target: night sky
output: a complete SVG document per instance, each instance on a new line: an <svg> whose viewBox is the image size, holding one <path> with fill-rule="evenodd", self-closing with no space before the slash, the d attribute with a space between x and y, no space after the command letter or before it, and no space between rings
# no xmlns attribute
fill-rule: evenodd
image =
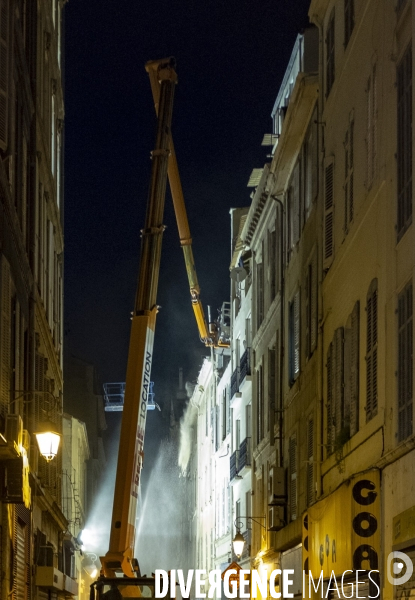
<svg viewBox="0 0 415 600"><path fill-rule="evenodd" d="M193 241L194 254L204 305L211 304L215 311L229 296L230 229L229 208L250 205L250 189L246 187L252 168L264 166L269 149L260 146L264 133L271 133L271 111L297 34L307 25L308 0L219 1L135 0L70 0L65 7L65 350L95 363L103 381L125 381L130 321L136 287L141 230L144 221L156 121L149 81L143 65L147 60L176 56L178 77L173 114L173 134ZM199 340L191 306L188 285L173 211L169 195L167 199L158 303L163 307L158 316L152 377L159 403L182 365L187 378L195 379L204 355L209 354ZM160 417L151 414L148 420L150 440L156 441Z"/></svg>

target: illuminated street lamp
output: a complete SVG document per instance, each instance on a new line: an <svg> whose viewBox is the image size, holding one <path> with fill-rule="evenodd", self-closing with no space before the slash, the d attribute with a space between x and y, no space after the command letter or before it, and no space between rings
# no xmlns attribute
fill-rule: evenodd
<svg viewBox="0 0 415 600"><path fill-rule="evenodd" d="M34 432L36 437L40 452L47 462L50 462L57 454L61 438L61 434L56 431L57 427L52 421L48 419L49 420L39 423L38 431Z"/></svg>
<svg viewBox="0 0 415 600"><path fill-rule="evenodd" d="M57 455L59 447L61 435L57 430L56 424L51 421L48 414L46 421L41 421L38 426L38 430L33 433L36 437L40 453L48 463ZM59 398L54 396L52 392L48 391L24 390L14 390L14 393L20 394L11 402L15 403L23 397L27 395L38 394L43 394L49 396L52 400L53 403L49 410L52 410L56 407L59 402ZM50 405L50 401L46 402ZM29 402L24 400L23 402Z"/></svg>
<svg viewBox="0 0 415 600"><path fill-rule="evenodd" d="M245 540L242 534L238 531L233 540L233 547L235 555L239 558L242 555L245 543Z"/></svg>
<svg viewBox="0 0 415 600"><path fill-rule="evenodd" d="M264 519L265 522L267 517L263 516L258 517L244 516L238 516L238 518L235 522L235 528L237 529L237 533L232 541L234 552L234 554L238 557L236 558L240 558L243 552L245 541L245 539L241 533L240 530L243 524L239 519L244 519L253 521L257 524L266 529L265 525L255 519Z"/></svg>

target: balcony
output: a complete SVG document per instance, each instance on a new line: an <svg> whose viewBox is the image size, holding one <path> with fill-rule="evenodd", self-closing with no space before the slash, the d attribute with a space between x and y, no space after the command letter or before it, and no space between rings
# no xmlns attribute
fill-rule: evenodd
<svg viewBox="0 0 415 600"><path fill-rule="evenodd" d="M247 348L241 358L240 363L240 387L245 382L246 378L251 376L251 371L250 352L250 348Z"/></svg>
<svg viewBox="0 0 415 600"><path fill-rule="evenodd" d="M251 466L251 438L247 437L241 442L239 450L238 470L238 474L242 476Z"/></svg>
<svg viewBox="0 0 415 600"><path fill-rule="evenodd" d="M239 368L238 368L232 373L231 378L231 400L234 398L239 391Z"/></svg>

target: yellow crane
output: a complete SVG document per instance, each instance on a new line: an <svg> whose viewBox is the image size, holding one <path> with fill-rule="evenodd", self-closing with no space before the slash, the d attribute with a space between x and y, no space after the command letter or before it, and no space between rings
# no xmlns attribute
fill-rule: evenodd
<svg viewBox="0 0 415 600"><path fill-rule="evenodd" d="M155 148L152 153L152 167L144 230L141 231L141 248L137 291L132 319L123 411L108 552L101 559L102 573L99 579L91 585L91 600L118 600L124 598L154 597L154 579L141 577L138 562L134 555L137 505L142 464L145 428L157 310L157 294L163 233L165 228L163 221L167 176L169 180L190 289L191 300L201 340L212 349L229 347L229 327L225 322L226 316L207 324L200 298L200 290L194 264L191 238L171 132L171 127L174 93L177 77L174 58L147 62L146 67L150 79L157 117L157 128Z"/></svg>

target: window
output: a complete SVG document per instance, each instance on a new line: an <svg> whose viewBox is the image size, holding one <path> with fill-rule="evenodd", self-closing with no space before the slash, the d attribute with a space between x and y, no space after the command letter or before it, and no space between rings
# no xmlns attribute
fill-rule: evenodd
<svg viewBox="0 0 415 600"><path fill-rule="evenodd" d="M264 437L264 427L265 423L264 406L264 400L263 377L263 368L261 364L257 371L257 434L257 445L261 442Z"/></svg>
<svg viewBox="0 0 415 600"><path fill-rule="evenodd" d="M305 287L305 347L306 357L309 358L315 350L317 343L317 256L315 252L314 255L307 268Z"/></svg>
<svg viewBox="0 0 415 600"><path fill-rule="evenodd" d="M296 435L292 435L289 440L289 488L290 498L290 520L292 521L297 518L297 442Z"/></svg>
<svg viewBox="0 0 415 600"><path fill-rule="evenodd" d="M268 261L269 277L268 275L270 290L269 288L270 296L270 304L272 303L276 295L276 279L277 275L276 264L276 256L277 252L276 247L276 230L274 230L269 232L268 237Z"/></svg>
<svg viewBox="0 0 415 600"><path fill-rule="evenodd" d="M397 70L397 157L398 209L398 222L397 227L399 240L412 222L412 47L409 46L399 64Z"/></svg>
<svg viewBox="0 0 415 600"><path fill-rule="evenodd" d="M334 249L334 240L333 236L334 222L334 216L333 212L334 206L334 192L333 188L334 184L334 163L331 159L325 168L325 196L324 200L325 204L324 213L324 268L328 269L333 259Z"/></svg>
<svg viewBox="0 0 415 600"><path fill-rule="evenodd" d="M268 431L270 431L272 437L274 434L274 420L276 408L276 353L275 348L268 349L268 407L269 411L268 426Z"/></svg>
<svg viewBox="0 0 415 600"><path fill-rule="evenodd" d="M328 97L335 79L335 13L333 7L327 27L326 36L326 97Z"/></svg>
<svg viewBox="0 0 415 600"><path fill-rule="evenodd" d="M257 330L261 326L264 316L264 283L263 262L257 263L256 270L257 287L256 291L257 291L256 297L257 301Z"/></svg>
<svg viewBox="0 0 415 600"><path fill-rule="evenodd" d="M291 386L297 378L300 370L300 293L299 289L289 304L288 317L289 315L289 380Z"/></svg>
<svg viewBox="0 0 415 600"><path fill-rule="evenodd" d="M371 67L371 73L367 85L367 130L366 134L367 172L367 188L370 189L372 185L376 172L376 160L377 138L377 69L376 64Z"/></svg>
<svg viewBox="0 0 415 600"><path fill-rule="evenodd" d="M226 387L222 392L222 441L226 438L227 430L227 420L228 416L227 399L227 392Z"/></svg>
<svg viewBox="0 0 415 600"><path fill-rule="evenodd" d="M344 218L345 216L344 229L347 234L350 224L353 220L354 214L354 180L353 182L354 172L353 158L354 150L353 146L354 144L354 121L350 119L348 130L347 130L344 144L345 152L345 181L344 185L345 205L345 211Z"/></svg>
<svg viewBox="0 0 415 600"><path fill-rule="evenodd" d="M413 324L413 290L411 281L399 296L398 301L398 441L401 441L412 435L413 429Z"/></svg>
<svg viewBox="0 0 415 600"><path fill-rule="evenodd" d="M315 499L314 474L314 457L313 459L314 451L314 421L312 417L307 421L307 463L306 474L307 480L306 484L307 494L307 503L308 507Z"/></svg>
<svg viewBox="0 0 415 600"><path fill-rule="evenodd" d="M354 0L344 0L344 13L345 39L344 43L345 47L347 46L351 36L354 26L355 22L354 13Z"/></svg>
<svg viewBox="0 0 415 600"><path fill-rule="evenodd" d="M297 161L293 171L287 199L288 209L288 259L289 261L294 247L295 247L299 239L300 233L300 183L301 161Z"/></svg>
<svg viewBox="0 0 415 600"><path fill-rule="evenodd" d="M377 308L378 304L377 299L378 292L377 285L377 279L373 279L368 291L366 308L367 316L367 337L366 360L366 421L372 419L377 413L378 402L377 393Z"/></svg>
<svg viewBox="0 0 415 600"><path fill-rule="evenodd" d="M350 436L355 435L359 428L359 331L360 309L360 303L356 302L352 312L348 319L345 330L344 353L344 400L345 424L349 429Z"/></svg>
<svg viewBox="0 0 415 600"><path fill-rule="evenodd" d="M306 222L310 214L312 206L317 194L318 157L317 150L317 111L314 110L304 146L304 219L304 223Z"/></svg>
<svg viewBox="0 0 415 600"><path fill-rule="evenodd" d="M349 437L349 429L345 418L344 401L344 329L341 327L335 330L333 339L329 347L327 355L327 445L328 455L345 443Z"/></svg>

